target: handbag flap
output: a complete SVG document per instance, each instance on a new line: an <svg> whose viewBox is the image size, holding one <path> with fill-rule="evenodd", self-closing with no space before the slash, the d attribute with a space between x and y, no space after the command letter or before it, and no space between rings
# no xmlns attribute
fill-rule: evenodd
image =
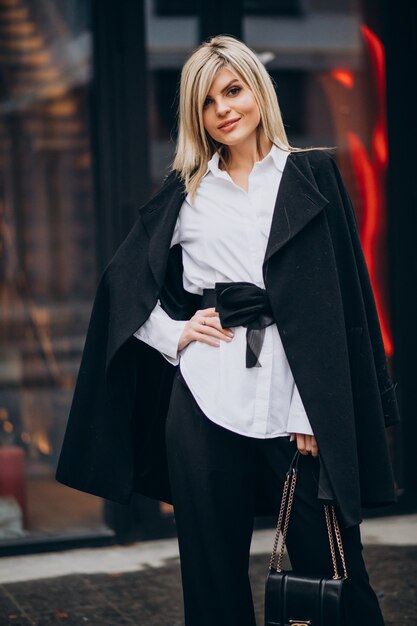
<svg viewBox="0 0 417 626"><path fill-rule="evenodd" d="M342 626L342 609L341 602L344 579L335 580L331 578L318 577L307 575L296 574L291 571L276 572L275 570L270 570L267 576L265 590L265 626L316 626Z"/></svg>

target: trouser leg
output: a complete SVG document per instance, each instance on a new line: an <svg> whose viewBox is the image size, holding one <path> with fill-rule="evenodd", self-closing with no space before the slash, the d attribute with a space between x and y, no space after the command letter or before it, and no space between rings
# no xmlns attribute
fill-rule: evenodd
<svg viewBox="0 0 417 626"><path fill-rule="evenodd" d="M319 467L319 460L309 455L299 455L298 474L287 537L287 548L292 567L296 572L321 576L333 576L333 569L323 503L317 498ZM339 522L348 575L351 579L346 600L346 626L384 626L384 621L376 595L369 582L369 578L363 558L359 524L345 529ZM281 452L277 445L278 439L262 440L260 445L269 466L275 469L276 480L272 479L270 483L271 493L276 494L278 489L282 488ZM292 450L296 453L296 441L289 443ZM343 573L339 559L338 561L339 573Z"/></svg>
<svg viewBox="0 0 417 626"><path fill-rule="evenodd" d="M166 425L167 455L180 555L185 619L186 626L256 626L248 571L250 546L253 528L253 496L254 484L251 439L234 433L215 424L204 415L178 371L174 380Z"/></svg>

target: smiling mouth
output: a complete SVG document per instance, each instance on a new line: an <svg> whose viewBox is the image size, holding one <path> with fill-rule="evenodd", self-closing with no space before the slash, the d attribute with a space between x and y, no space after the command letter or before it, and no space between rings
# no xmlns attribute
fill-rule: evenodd
<svg viewBox="0 0 417 626"><path fill-rule="evenodd" d="M231 125L234 124L240 120L240 118L236 118L234 119L229 121L219 126L218 129L221 129L226 128Z"/></svg>

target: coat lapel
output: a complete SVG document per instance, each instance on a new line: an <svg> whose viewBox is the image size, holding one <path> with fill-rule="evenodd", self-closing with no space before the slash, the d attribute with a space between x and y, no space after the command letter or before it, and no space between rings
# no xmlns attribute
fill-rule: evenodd
<svg viewBox="0 0 417 626"><path fill-rule="evenodd" d="M264 260L264 264L281 248L303 229L329 202L319 191L314 181L310 168L304 173L302 156L309 153L292 153L287 157L276 199Z"/></svg>
<svg viewBox="0 0 417 626"><path fill-rule="evenodd" d="M263 265L280 249L302 230L329 202L320 192L316 186L310 166L306 162L305 156L309 153L291 153L286 160L279 189L277 195ZM139 209L146 231L149 237L149 250L148 255L150 268L158 285L162 287L173 234L178 215L186 194L183 183L172 171L161 189L149 202Z"/></svg>

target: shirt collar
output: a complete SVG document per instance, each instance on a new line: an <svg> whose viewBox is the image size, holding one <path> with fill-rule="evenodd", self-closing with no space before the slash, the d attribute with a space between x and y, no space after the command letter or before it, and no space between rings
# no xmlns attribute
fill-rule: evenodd
<svg viewBox="0 0 417 626"><path fill-rule="evenodd" d="M277 169L281 172L283 171L286 159L285 153L289 151L282 143L282 149L273 144L269 152L262 160L255 162L254 167L262 167L272 159L273 162ZM227 173L219 168L219 153L215 151L213 155L207 163L207 168L203 176L204 178L210 171L215 177L228 178Z"/></svg>

